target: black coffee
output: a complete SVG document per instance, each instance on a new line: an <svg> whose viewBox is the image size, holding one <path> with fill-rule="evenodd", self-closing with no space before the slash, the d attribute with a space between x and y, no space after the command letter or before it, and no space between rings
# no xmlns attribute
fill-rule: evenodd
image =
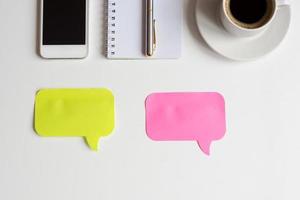
<svg viewBox="0 0 300 200"><path fill-rule="evenodd" d="M268 10L268 0L230 0L230 9L232 16L241 22L249 24L252 24L257 22L261 20L266 14Z"/></svg>

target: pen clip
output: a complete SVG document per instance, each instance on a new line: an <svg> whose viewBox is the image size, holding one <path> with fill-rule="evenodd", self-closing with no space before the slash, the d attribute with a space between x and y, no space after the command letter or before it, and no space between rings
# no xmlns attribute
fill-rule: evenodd
<svg viewBox="0 0 300 200"><path fill-rule="evenodd" d="M153 50L156 50L157 45L156 34L156 21L154 18L153 23L153 34L152 32L153 36Z"/></svg>

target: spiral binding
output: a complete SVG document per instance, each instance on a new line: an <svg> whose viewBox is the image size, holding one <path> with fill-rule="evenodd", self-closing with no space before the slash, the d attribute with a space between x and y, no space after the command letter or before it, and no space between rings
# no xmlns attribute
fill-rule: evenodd
<svg viewBox="0 0 300 200"><path fill-rule="evenodd" d="M115 38L116 32L116 9L117 3L116 5L116 0L107 0L108 2L108 7L107 12L108 10L107 17L107 26L108 24L107 31L108 31L107 36L107 56L110 57L115 55L116 53L116 36Z"/></svg>

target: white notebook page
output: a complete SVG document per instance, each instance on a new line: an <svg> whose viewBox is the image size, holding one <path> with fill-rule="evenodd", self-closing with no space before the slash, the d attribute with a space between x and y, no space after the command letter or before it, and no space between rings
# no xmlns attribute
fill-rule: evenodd
<svg viewBox="0 0 300 200"><path fill-rule="evenodd" d="M148 58L144 55L145 41L145 12L145 0L108 0L108 34L107 38L108 42L107 57L114 59L139 59ZM153 57L150 58L178 58L181 54L181 39L182 17L182 0L154 0L154 17L156 21L157 47Z"/></svg>

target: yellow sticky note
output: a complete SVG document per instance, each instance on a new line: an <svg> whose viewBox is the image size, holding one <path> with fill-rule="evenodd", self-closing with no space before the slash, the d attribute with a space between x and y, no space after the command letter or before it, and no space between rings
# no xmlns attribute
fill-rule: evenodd
<svg viewBox="0 0 300 200"><path fill-rule="evenodd" d="M85 137L87 143L92 150L97 150L98 142L101 137L107 136L114 130L114 96L109 90L105 89L44 89L37 92L35 103L35 130L39 136L53 136L76 137Z"/></svg>

